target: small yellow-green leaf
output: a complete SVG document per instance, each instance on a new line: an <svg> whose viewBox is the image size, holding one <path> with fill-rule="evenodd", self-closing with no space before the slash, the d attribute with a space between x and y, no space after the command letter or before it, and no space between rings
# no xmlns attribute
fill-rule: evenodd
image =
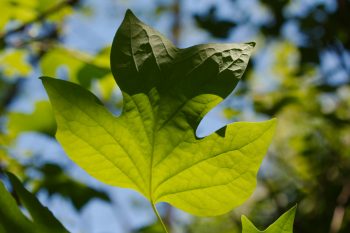
<svg viewBox="0 0 350 233"><path fill-rule="evenodd" d="M28 76L32 69L31 67L28 63L26 59L26 52L23 50L11 50L13 49L5 51L1 54L0 55L0 69L4 74L5 76L10 77L19 77L17 76L23 77Z"/></svg>
<svg viewBox="0 0 350 233"><path fill-rule="evenodd" d="M176 48L173 44L158 32L144 24L128 11L124 20L115 37L111 52L111 66L113 74L123 94L123 111L120 117L113 116L93 94L78 85L65 81L44 77L42 80L53 106L58 126L56 137L70 158L93 176L107 184L134 189L142 194L153 204L160 202L167 202L183 210L196 215L210 216L222 214L243 203L252 193L256 185L256 177L259 166L266 152L274 132L275 120L256 123L242 122L232 124L204 138L197 138L196 133L197 127L204 115L232 91L243 74L253 48L254 43L234 44L205 44L183 49Z"/></svg>
<svg viewBox="0 0 350 233"><path fill-rule="evenodd" d="M35 104L34 110L32 113L10 112L8 115L8 129L10 137L16 137L19 133L31 131L35 131L45 133L53 136L55 132L56 128L56 123L53 115L52 108L49 102L45 101L40 101Z"/></svg>
<svg viewBox="0 0 350 233"><path fill-rule="evenodd" d="M295 206L285 213L279 218L271 225L265 230L263 231L258 230L253 224L247 217L243 215L242 218L242 233L293 233L293 226L296 209L296 206Z"/></svg>
<svg viewBox="0 0 350 233"><path fill-rule="evenodd" d="M61 47L56 47L58 48L53 49L44 55L40 62L40 66L43 74L49 76L55 76L59 68L66 68L68 78L73 82L77 82L86 87L90 85L92 79L96 79L104 77L110 73L109 69L105 68L105 63L103 60L103 56L99 55L95 58L89 54Z"/></svg>
<svg viewBox="0 0 350 233"><path fill-rule="evenodd" d="M0 3L1 14L0 17L0 32L4 31L5 26L12 20L21 23L29 21L33 19L34 19L37 14L36 10L35 9L38 3L37 0L33 0L29 1L25 0L1 0Z"/></svg>

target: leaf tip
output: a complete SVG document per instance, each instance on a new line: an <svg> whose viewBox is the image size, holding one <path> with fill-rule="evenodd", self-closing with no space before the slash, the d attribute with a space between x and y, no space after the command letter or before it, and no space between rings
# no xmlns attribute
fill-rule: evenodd
<svg viewBox="0 0 350 233"><path fill-rule="evenodd" d="M295 215L297 208L298 204L296 204L289 210L291 211L293 215Z"/></svg>
<svg viewBox="0 0 350 233"><path fill-rule="evenodd" d="M46 76L42 76L38 78L42 81L42 83L43 85L46 90L47 90L48 84L52 78Z"/></svg>
<svg viewBox="0 0 350 233"><path fill-rule="evenodd" d="M244 44L250 45L253 49L256 45L256 42L250 41L252 42L248 42Z"/></svg>
<svg viewBox="0 0 350 233"><path fill-rule="evenodd" d="M270 119L262 122L270 129L274 129L273 130L276 128L277 122L277 118L274 118Z"/></svg>
<svg viewBox="0 0 350 233"><path fill-rule="evenodd" d="M127 9L126 11L126 15L134 15L131 9Z"/></svg>
<svg viewBox="0 0 350 233"><path fill-rule="evenodd" d="M241 222L243 222L247 220L247 217L245 215L241 215Z"/></svg>
<svg viewBox="0 0 350 233"><path fill-rule="evenodd" d="M277 124L278 120L277 122L277 118L273 118L266 121L267 122L271 125L271 127L275 128Z"/></svg>
<svg viewBox="0 0 350 233"><path fill-rule="evenodd" d="M45 82L49 80L50 79L52 78L45 76L41 76L37 79L39 79L43 82Z"/></svg>
<svg viewBox="0 0 350 233"><path fill-rule="evenodd" d="M277 122L277 118L273 117L275 118L270 119L270 121L271 123L276 124Z"/></svg>
<svg viewBox="0 0 350 233"><path fill-rule="evenodd" d="M18 189L19 185L21 185L21 182L20 181L13 173L6 171L6 174L9 179L11 184L14 188L14 189Z"/></svg>
<svg viewBox="0 0 350 233"><path fill-rule="evenodd" d="M131 11L133 10L127 9L124 17L124 21L126 19L137 19L137 18L133 12Z"/></svg>

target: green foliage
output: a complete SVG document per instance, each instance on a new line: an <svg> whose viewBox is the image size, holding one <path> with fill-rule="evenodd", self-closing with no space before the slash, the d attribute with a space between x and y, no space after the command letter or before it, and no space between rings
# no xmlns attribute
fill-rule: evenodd
<svg viewBox="0 0 350 233"><path fill-rule="evenodd" d="M39 233L43 232L66 233L68 232L62 225L53 215L50 211L39 202L34 195L24 188L22 184L17 177L10 173L7 173L11 183L13 190L21 204L27 209L31 217L32 221L26 218L17 205L15 200L5 188L2 182L0 182L0 222L3 229L0 228L3 232L20 232Z"/></svg>
<svg viewBox="0 0 350 233"><path fill-rule="evenodd" d="M16 137L20 133L24 132L33 131L44 133L50 135L54 135L56 128L56 122L55 122L51 106L49 102L45 101L40 101L35 104L34 111L31 113L9 112L8 117L8 129L10 137Z"/></svg>
<svg viewBox="0 0 350 233"><path fill-rule="evenodd" d="M144 195L153 205L159 202L167 202L192 214L212 216L222 214L243 203L252 193L256 184L256 174L274 132L275 120L256 123L241 122L231 124L205 138L197 138L195 132L199 123L207 112L231 92L243 74L253 47L253 43L241 44L211 44L194 46L186 49L178 49L159 33L141 22L129 10L114 39L111 55L111 65L112 71L123 94L124 102L122 115L117 118L110 113L93 94L78 85L65 81L44 77L42 79L54 109L58 127L57 138L71 159L93 176L107 184L134 189Z"/></svg>
<svg viewBox="0 0 350 233"><path fill-rule="evenodd" d="M315 67L311 67L303 76L297 73L298 66L297 62L301 54L297 47L281 40L275 48L276 62L272 68L278 79L278 86L267 92L262 93L252 92L255 110L270 116L276 116L279 120L279 126L276 131L275 143L270 158L274 168L271 176L266 178L264 182L270 191L272 197L258 202L255 206L266 205L270 198L288 197L289 202L298 202L300 207L299 218L304 220L298 222L298 227L306 232L321 232L330 228L330 224L336 217L334 210L340 205L337 200L346 193L349 185L348 178L350 167L349 137L350 133L349 123L350 119L349 109L350 105L349 85L341 85L337 88L334 84L321 85L322 81L312 82L314 76L317 71ZM335 224L341 233L349 232L350 226L349 217L345 214L343 219Z"/></svg>
<svg viewBox="0 0 350 233"><path fill-rule="evenodd" d="M49 196L60 195L70 200L74 206L77 210L81 210L89 201L95 198L109 202L110 202L109 196L104 192L89 187L78 181L73 179L65 173L62 167L52 163L47 163L37 168L36 171L39 172L42 178L32 182L33 184L35 193L45 189Z"/></svg>
<svg viewBox="0 0 350 233"><path fill-rule="evenodd" d="M0 9L2 9L2 13L0 19L0 32L2 32L9 22L13 21L17 23L24 23L29 22L35 20L38 16L44 12L50 11L54 8L59 4L60 4L65 0L33 0L29 1L25 0L2 0L0 3ZM53 21L57 21L61 20L66 16L73 10L68 6L60 11L55 11L51 14L47 15L47 20Z"/></svg>
<svg viewBox="0 0 350 233"><path fill-rule="evenodd" d="M350 22L350 1L313 1L304 12L305 4L299 4L295 1L284 0L276 1L261 0L256 2L255 8L267 13L270 20L261 23L256 29L259 45L263 49L256 51L258 55L253 68L247 71L252 75L243 96L251 95L254 106L255 114L267 117L277 117L279 121L274 142L267 161L271 168L261 172L260 180L261 188L267 192L252 203L250 216L262 216L279 215L285 207L295 202L299 202L298 227L299 232L330 232L345 233L350 232L350 210L348 202L349 198L348 186L349 188L350 154L350 97L350 76L349 61L350 41L349 26L346 22ZM225 30L224 15L218 15L222 5L218 2L212 5L214 9L202 14L200 18L194 16L200 26L215 37L217 29ZM255 24L254 17L230 17L229 20L238 25L237 29L229 26L222 34L229 32L234 35L239 32L241 26ZM245 1L239 0L224 10L235 12ZM242 15L254 15L253 10L242 7ZM266 57L272 58L267 67L260 69ZM292 25L296 33L285 34L285 29ZM344 210L344 215L337 214L339 209Z"/></svg>
<svg viewBox="0 0 350 233"><path fill-rule="evenodd" d="M296 209L296 206L295 206L285 213L279 218L271 225L265 230L263 231L258 230L249 220L246 216L242 215L242 233L293 233L293 226Z"/></svg>
<svg viewBox="0 0 350 233"><path fill-rule="evenodd" d="M226 103L235 109L225 108L224 115L231 120L243 119L248 110L249 117L261 116L278 118L279 122L274 142L266 164L268 168L260 172L258 193L243 208L248 212L251 219L259 220L259 226L265 226L272 221L269 216L279 216L286 207L296 202L300 203L297 226L298 232L329 232L350 233L349 195L350 147L350 74L348 56L350 49L349 19L350 1L312 1L305 5L297 1L282 0L278 1L259 0L247 5L245 0L238 0L226 5L219 1L213 2L206 8L205 4L201 5L201 10L193 8L187 9L183 1L157 1L143 15L162 20L162 26L174 39L187 44L189 26L194 30L189 33L197 33L197 29L187 24L188 17L192 14L203 34L230 40L240 38L242 28L257 40L260 48L256 48L255 62L246 71L248 83L242 82L235 94L243 96ZM111 90L115 90L114 80L110 72L105 76L100 76L83 67L87 64L109 69L109 53L103 57L105 65L94 64L95 56L87 55L78 50L66 49L67 39L70 45L71 33L80 33L70 29L69 23L81 18L82 8L89 7L91 1L67 0L0 0L0 162L0 168L18 174L31 187L52 191L52 195L61 194L74 202L69 196L79 191L68 193L61 185L70 186L61 174L52 177L44 166L39 168L41 153L32 158L33 164L24 164L11 157L10 145L16 145L14 137L9 138L6 133L14 132L13 136L18 136L27 129L43 133L40 122L46 124L46 118L32 118L36 110L31 114L13 113L8 107L19 97L25 97L29 94L21 91L23 86L26 90L28 81L17 78L30 76L46 60L48 68L53 67L53 72L43 74L51 76L57 73L57 68L64 68L70 81L76 82L87 88L92 87L102 101L110 100ZM213 218L197 218L189 224L189 232L195 233L230 232L240 232L239 209L235 212ZM83 27L87 34L96 35L96 27ZM6 119L13 122L13 129L22 128L18 131L6 129ZM123 1L123 6L119 5L117 0L114 6L121 7L135 1ZM88 44L93 42L96 36L84 38ZM120 10L111 9L114 18ZM10 116L18 114L18 119L12 121ZM67 15L72 15L71 20L63 20ZM35 174L40 173L38 177L28 175L33 173L33 166ZM157 16L153 7L160 9ZM40 17L37 21L30 23L35 17ZM339 214L339 210L344 210L344 215ZM252 102L254 106L254 113L250 106ZM0 232L5 231L0 224ZM107 0L97 6L103 6ZM33 154L25 150L26 155ZM15 158L21 157L21 151ZM51 186L51 182L55 182L55 187ZM30 126L32 120L35 127ZM290 32L297 32L290 36Z"/></svg>
<svg viewBox="0 0 350 233"><path fill-rule="evenodd" d="M9 0L2 0L0 3L0 9L2 9L2 13L0 19L0 32L2 31L9 22L9 21L14 20L21 22L28 21L34 18L36 14L35 9L35 5L36 7L37 0L32 1L16 0L13 1Z"/></svg>
<svg viewBox="0 0 350 233"><path fill-rule="evenodd" d="M2 53L0 53L0 70L4 75L4 76L9 78L21 76L22 77L28 76L31 71L31 67L28 63L26 59L27 54L25 50L19 50L11 49L7 51L2 51Z"/></svg>
<svg viewBox="0 0 350 233"><path fill-rule="evenodd" d="M41 64L40 64L43 74L49 76L56 76L58 68L67 68L68 78L73 81L78 82L85 87L89 87L93 79L99 79L104 77L111 72L110 71L103 60L105 54L105 50L100 54L93 58L91 55L78 51L71 50L63 48L54 48L41 59Z"/></svg>
<svg viewBox="0 0 350 233"><path fill-rule="evenodd" d="M0 20L0 173L0 179L7 181L6 176L2 176L2 171L10 171L22 178L34 193L41 191L47 192L49 196L60 195L71 201L76 209L80 209L93 198L109 201L109 198L105 192L89 187L67 175L65 169L57 164L42 164L41 155L27 150L19 152L14 156L12 150L18 138L22 133L30 131L53 136L56 130L56 124L50 104L46 101L39 100L35 104L33 112L27 113L11 111L10 105L19 98L29 93L21 92L26 86L28 81L20 78L29 78L42 62L43 58L48 57L51 52L55 54L60 48L67 59L65 63L52 56L51 65L60 62L59 67L67 66L68 74L72 71L67 63L74 62L78 63L76 73L77 81L88 87L94 78L100 78L101 83L96 83L102 87L100 91L105 99L111 98L111 89L108 85L111 79L111 72L107 69L106 60L109 64L109 49L104 49L94 57L85 53L65 48L62 44L64 20L69 15L79 13L80 7L79 0L0 0L1 13ZM47 229L50 222L43 226L29 220L21 213L13 199L8 193L3 195L7 189L1 189L1 202L2 211L0 217L0 232L55 232L55 230ZM29 163L18 159L25 153ZM14 196L17 200L17 191L13 191ZM86 76L81 81L78 77ZM35 93L39 90L31 90ZM20 202L25 205L24 201ZM32 208L40 208L36 206Z"/></svg>

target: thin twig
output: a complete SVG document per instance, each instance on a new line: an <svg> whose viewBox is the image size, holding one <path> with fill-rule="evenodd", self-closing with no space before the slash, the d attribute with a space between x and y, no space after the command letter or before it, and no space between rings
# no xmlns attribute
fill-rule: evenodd
<svg viewBox="0 0 350 233"><path fill-rule="evenodd" d="M181 35L181 0L176 0L173 5L173 10L174 18L172 26L172 31L173 41L176 46L178 46Z"/></svg>
<svg viewBox="0 0 350 233"><path fill-rule="evenodd" d="M342 190L339 196L338 195L337 203L338 203L335 209L334 210L330 228L330 233L338 233L341 228L344 218L345 210L345 206L348 201L350 197L350 183L346 183L348 184L344 185Z"/></svg>

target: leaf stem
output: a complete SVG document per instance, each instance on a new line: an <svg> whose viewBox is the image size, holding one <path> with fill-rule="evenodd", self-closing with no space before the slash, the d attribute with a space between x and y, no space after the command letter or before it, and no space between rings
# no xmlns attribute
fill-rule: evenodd
<svg viewBox="0 0 350 233"><path fill-rule="evenodd" d="M158 221L160 222L165 233L169 233L160 215L159 214L155 205L153 202L151 202L152 208L154 212L157 217Z"/></svg>

